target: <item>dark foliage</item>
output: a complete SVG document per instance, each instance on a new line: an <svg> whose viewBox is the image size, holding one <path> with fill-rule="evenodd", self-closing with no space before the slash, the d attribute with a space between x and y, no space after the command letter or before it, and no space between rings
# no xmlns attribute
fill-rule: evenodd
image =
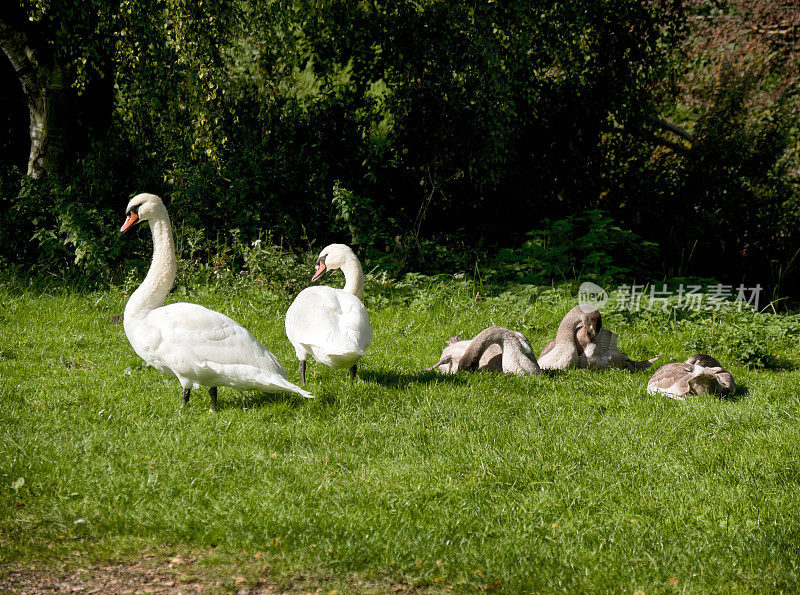
<svg viewBox="0 0 800 595"><path fill-rule="evenodd" d="M64 171L54 172L45 180L14 185L14 174L5 172L0 228L14 240L0 248L7 260L79 270L113 280L123 254L116 233L126 199L145 190L164 195L174 219L207 254L228 241L251 242L265 232L275 241L306 250L335 240L353 243L367 262L390 270L469 271L478 263L501 277L543 281L579 273L599 278L700 274L737 282L744 276L787 292L799 283L793 250L797 244L796 103L790 88L770 74L794 63L788 59L742 77L723 73L707 84L687 85L685 73L709 72L709 48L683 54L683 40L700 26L705 40L714 24L740 12L735 5L684 9L680 3L601 0L574 2L455 2L245 3L234 0L188 3L166 0L135 0L107 7L92 17L104 43L113 38L113 60L79 34L62 54L78 87L88 71L77 67L87 55L91 73L108 73L116 86L112 125ZM45 32L82 7L68 1L42 11L43 1L23 0ZM659 123L667 115L692 132L671 140Z"/></svg>

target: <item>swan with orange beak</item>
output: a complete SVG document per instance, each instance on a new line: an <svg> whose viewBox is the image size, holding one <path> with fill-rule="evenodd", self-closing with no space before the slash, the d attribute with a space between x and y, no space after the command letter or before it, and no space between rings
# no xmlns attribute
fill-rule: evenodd
<svg viewBox="0 0 800 595"><path fill-rule="evenodd" d="M245 390L294 393L310 399L314 396L287 380L285 371L274 355L246 329L227 316L196 304L188 303L164 303L176 277L177 263L170 220L162 200L154 194L139 194L129 202L121 232L125 232L138 222L147 221L150 227L154 248L151 266L143 282L129 298L125 308L123 321L124 331L134 351L153 368L178 379L183 390L182 399L184 407L188 404L191 390L204 386L209 387L210 410L215 412L217 404L217 387L224 386Z"/></svg>
<svg viewBox="0 0 800 595"><path fill-rule="evenodd" d="M305 384L306 361L311 354L318 362L335 369L350 369L351 378L355 378L358 362L371 344L373 334L368 313L362 301L364 281L361 264L352 249L343 244L331 244L322 250L317 259L312 281L316 281L332 270L340 269L345 277L344 289L321 286L309 287L300 292L287 311L285 324L286 334L296 351L302 383Z"/></svg>

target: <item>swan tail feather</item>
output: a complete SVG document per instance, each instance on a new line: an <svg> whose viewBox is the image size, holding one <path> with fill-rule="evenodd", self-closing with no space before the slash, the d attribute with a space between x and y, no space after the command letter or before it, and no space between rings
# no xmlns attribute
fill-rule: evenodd
<svg viewBox="0 0 800 595"><path fill-rule="evenodd" d="M659 354L649 359L640 361L635 361L631 360L630 365L631 363L630 371L639 371L647 369L651 367L662 355L660 352Z"/></svg>
<svg viewBox="0 0 800 595"><path fill-rule="evenodd" d="M265 390L268 392L275 392L276 389L281 392L289 392L297 394L309 399L316 398L312 394L307 391L283 378L273 378L268 379Z"/></svg>

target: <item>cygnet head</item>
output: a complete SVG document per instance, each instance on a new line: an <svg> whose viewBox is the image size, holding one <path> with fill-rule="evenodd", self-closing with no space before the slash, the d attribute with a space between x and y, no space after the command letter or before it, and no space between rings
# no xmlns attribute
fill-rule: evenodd
<svg viewBox="0 0 800 595"><path fill-rule="evenodd" d="M721 394L731 396L735 394L737 389L734 381L732 375L728 372L724 370L716 373L716 377L720 388Z"/></svg>
<svg viewBox="0 0 800 595"><path fill-rule="evenodd" d="M349 258L355 258L355 254L349 246L342 244L331 244L323 249L316 261L316 267L315 272L311 280L315 281L331 270L338 269L342 267Z"/></svg>
<svg viewBox="0 0 800 595"><path fill-rule="evenodd" d="M528 355L534 353L531 346L525 335L520 332L516 331L511 331L519 340L519 346L522 352Z"/></svg>
<svg viewBox="0 0 800 595"><path fill-rule="evenodd" d="M709 355L705 354L695 354L686 360L686 363L705 367L712 368L722 367L719 361Z"/></svg>
<svg viewBox="0 0 800 595"><path fill-rule="evenodd" d="M581 325L589 341L593 341L602 328L602 318L600 312L589 304L580 306L582 314L581 317Z"/></svg>
<svg viewBox="0 0 800 595"><path fill-rule="evenodd" d="M120 231L125 232L138 222L151 219L158 215L162 215L167 212L160 197L156 195L147 193L143 193L137 195L129 201L126 211L126 219Z"/></svg>

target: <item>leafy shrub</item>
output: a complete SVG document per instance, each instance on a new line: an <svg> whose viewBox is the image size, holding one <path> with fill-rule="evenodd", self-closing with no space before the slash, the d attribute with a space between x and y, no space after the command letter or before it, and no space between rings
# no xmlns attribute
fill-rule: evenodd
<svg viewBox="0 0 800 595"><path fill-rule="evenodd" d="M755 313L741 312L722 316L716 324L709 321L702 325L702 332L697 332L689 345L690 350L699 353L719 354L728 360L755 368L775 369L793 367L791 363L778 359L777 352L797 343L800 338L800 321L795 317L786 317Z"/></svg>
<svg viewBox="0 0 800 595"><path fill-rule="evenodd" d="M527 233L529 238L519 249L502 249L485 272L493 279L513 279L519 282L539 284L568 279L590 279L598 281L631 280L645 271L651 270L657 250L655 243L645 241L632 231L622 229L602 210L595 209L555 221L545 220L545 227Z"/></svg>

